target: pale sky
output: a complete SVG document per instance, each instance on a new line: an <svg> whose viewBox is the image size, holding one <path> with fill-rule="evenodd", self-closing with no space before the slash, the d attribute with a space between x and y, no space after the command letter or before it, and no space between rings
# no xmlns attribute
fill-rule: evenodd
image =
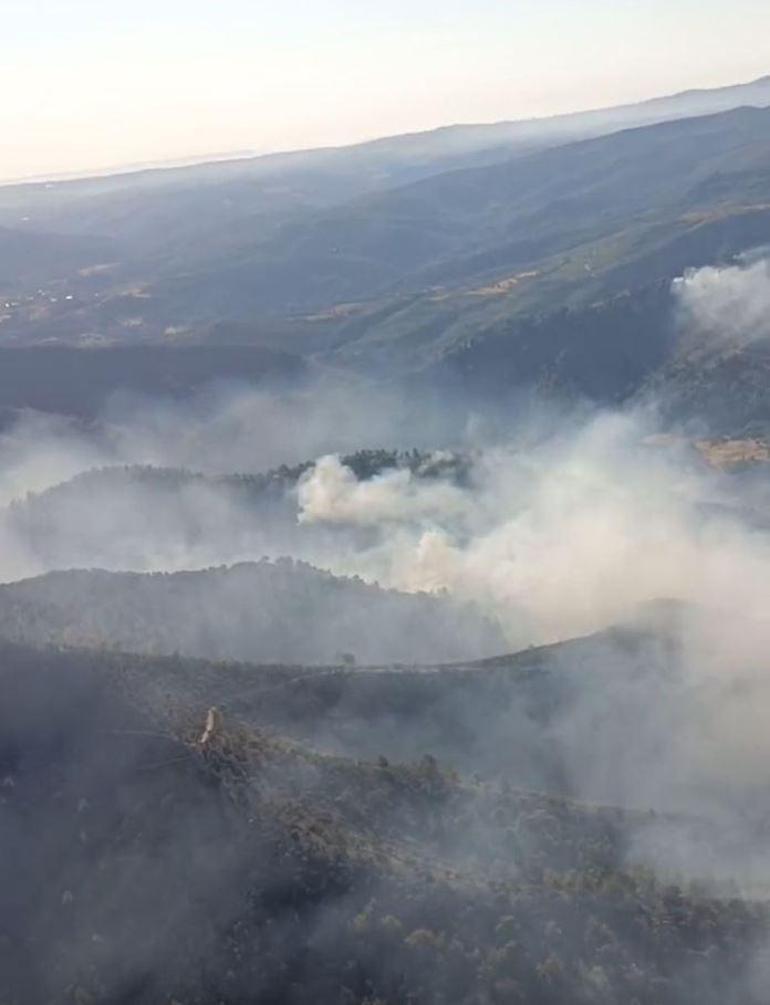
<svg viewBox="0 0 770 1005"><path fill-rule="evenodd" d="M0 179L102 169L125 164L245 150L261 152L343 143L456 122L493 121L610 105L688 88L740 82L770 73L770 2L763 0L369 0L0 0Z"/></svg>

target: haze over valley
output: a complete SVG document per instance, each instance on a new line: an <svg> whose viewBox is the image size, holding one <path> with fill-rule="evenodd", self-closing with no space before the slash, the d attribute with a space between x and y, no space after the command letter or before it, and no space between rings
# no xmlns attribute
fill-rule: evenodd
<svg viewBox="0 0 770 1005"><path fill-rule="evenodd" d="M0 186L0 1001L20 1005L320 1005L567 1005L766 1005L770 955L770 730L770 76L587 112L433 129L344 146Z"/></svg>

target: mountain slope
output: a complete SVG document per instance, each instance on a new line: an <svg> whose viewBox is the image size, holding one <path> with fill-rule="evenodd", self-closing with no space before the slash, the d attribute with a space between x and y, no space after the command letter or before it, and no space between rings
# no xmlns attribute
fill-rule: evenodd
<svg viewBox="0 0 770 1005"><path fill-rule="evenodd" d="M770 241L770 109L745 107L703 117L670 121L550 148L486 166L449 171L406 185L338 202L309 205L285 217L277 199L273 224L255 224L240 197L219 193L239 226L228 228L227 241L179 239L180 255L151 243L159 257L135 260L140 271L129 280L123 267L78 277L70 294L67 282L56 285L56 304L26 303L8 310L0 326L0 340L7 346L42 340L154 341L162 336L170 357L197 342L211 350L209 379L221 375L214 364L217 349L230 356L254 347L290 346L333 365L387 378L419 374L415 387L448 385L508 401L518 388L534 385L615 403L634 395L671 357L673 312L668 284L688 268L723 262ZM40 391L21 387L8 368L9 385L2 395L13 407L40 402ZM169 383L139 376L149 391L164 390ZM58 399L51 407L72 410L72 402ZM111 199L108 178L101 198ZM208 229L204 205L199 226ZM208 372L201 357L201 381ZM232 336L238 346L221 344Z"/></svg>
<svg viewBox="0 0 770 1005"><path fill-rule="evenodd" d="M26 650L2 644L0 731L3 908L0 912L0 993L17 1003L110 1001L147 1005L161 1001L244 1005L255 1000L296 1005L408 1000L420 1004L527 1001L555 1005L632 1000L659 1005L764 1001L764 984L753 972L769 926L766 907L660 884L647 872L619 868L625 834L644 822L628 814L461 780L429 758L411 766L325 758L274 736L225 721L204 742L205 707L183 722L158 706L108 658Z"/></svg>
<svg viewBox="0 0 770 1005"><path fill-rule="evenodd" d="M500 335L494 346L511 357L506 366L518 384L520 319L553 316L557 339L548 355L552 362L570 347L570 330L559 331L559 309L586 311L582 327L592 330L596 303L600 312L626 290L640 298L690 267L717 262L770 239L770 111L743 109L719 115L647 127L562 147L492 167L454 172L318 215L312 222L304 221L212 271L156 285L154 295L188 317L210 310L209 289L227 300L233 312L310 311L359 300L335 319L341 337L334 360L378 373L429 368L446 356ZM647 364L611 376L604 397L623 397L661 357L653 345ZM665 352L667 343L656 306L649 320ZM619 342L621 358L637 351L629 342ZM577 379L578 389L591 394L595 391ZM522 378L532 379L525 361ZM538 363L535 379L546 369Z"/></svg>
<svg viewBox="0 0 770 1005"><path fill-rule="evenodd" d="M12 228L0 226L0 294L11 298L22 288L26 288L35 283L61 279L88 268L113 259L116 245L110 239L99 236L26 231L20 227ZM4 312L0 303L0 315Z"/></svg>
<svg viewBox="0 0 770 1005"><path fill-rule="evenodd" d="M372 544L373 535L299 521L298 485L315 463L307 460L292 467L283 466L260 474L207 476L182 469L145 466L111 467L89 470L39 493L28 493L0 511L0 531L6 543L6 555L18 554L20 563L14 577L56 569L93 568L123 571L174 571L237 562L262 555L303 557L320 566ZM340 462L362 482L397 469L429 484L459 487L469 476L471 464L469 456L381 450L364 450L342 457Z"/></svg>
<svg viewBox="0 0 770 1005"><path fill-rule="evenodd" d="M334 295L333 282L339 282L339 299L362 293L367 296L401 283L411 291L425 286L466 284L502 273L519 273L523 288L576 284L589 295L599 288L595 273L605 282L623 267L626 255L638 268L644 254L722 214L767 210L770 160L770 111L743 109L717 116L638 129L559 148L501 165L447 174L319 217L314 226L291 229L279 242L269 243L271 261L324 274L326 297ZM363 285L347 267L350 260L372 271L371 285ZM286 296L280 286L272 288L272 297ZM302 295L310 300L315 294L306 284ZM538 269L537 276L521 275Z"/></svg>
<svg viewBox="0 0 770 1005"><path fill-rule="evenodd" d="M73 223L88 232L135 238L144 233L166 239L150 221L162 198L165 205L163 225L184 226L182 215L199 214L194 227L235 216L231 211L236 203L239 216L262 213L344 201L365 192L381 190L454 169L505 160L514 155L637 126L724 111L744 105L770 107L770 75L745 84L686 92L621 106L535 119L475 125L454 125L418 133L389 137L344 147L284 153L155 170L150 169L97 178L0 186L0 221L18 221L22 214L32 214L31 225L43 220Z"/></svg>
<svg viewBox="0 0 770 1005"><path fill-rule="evenodd" d="M224 346L201 345L125 344L112 347L100 345L98 335L93 335L87 347L75 348L56 345L43 345L30 348L0 348L0 410L31 409L89 418L102 411L108 399L117 392L184 398L217 381L263 383L278 387L300 384L308 375L307 363L294 353L258 345Z"/></svg>
<svg viewBox="0 0 770 1005"><path fill-rule="evenodd" d="M634 105L537 120L478 126L454 126L425 133L384 139L345 148L312 151L67 182L0 187L0 226L15 228L33 240L37 232L78 234L111 239L111 255L84 264L110 266L111 272L83 278L71 267L68 294L116 296L153 280L159 273L174 279L204 269L219 275L220 286L227 287L227 296L218 295L210 286L202 293L204 304L194 313L215 320L243 315L243 308L262 303L273 279L259 292L261 280L256 276L258 299L243 300L244 292L227 273L243 258L246 250L280 238L283 228L300 226L328 208L460 169L499 163L527 154L624 129L722 111L742 105L770 106L770 77L749 84L677 95ZM343 254L357 296L386 278L366 268L365 262ZM309 301L318 302L318 291L300 295L283 287L281 307L285 312ZM60 275L44 254L36 272L48 270L50 281ZM275 274L262 262L266 276L281 276L281 259L278 255ZM228 313L228 297L234 290L240 294ZM331 296L339 300L342 291L338 280ZM145 319L148 331L155 331L150 318Z"/></svg>

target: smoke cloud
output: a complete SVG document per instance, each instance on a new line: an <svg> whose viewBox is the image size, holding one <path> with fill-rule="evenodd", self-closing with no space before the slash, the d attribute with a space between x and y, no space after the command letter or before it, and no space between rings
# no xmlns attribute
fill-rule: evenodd
<svg viewBox="0 0 770 1005"><path fill-rule="evenodd" d="M462 771L452 798L468 802L468 816L438 837L434 802L399 809L391 788L371 829L450 866L488 879L490 888L529 861L584 868L583 847L600 849L608 829L618 836L617 868L650 865L660 877L707 879L711 891L764 895L770 876L766 844L770 622L770 535L766 521L767 479L763 472L730 475L710 466L684 436L663 435L647 412L522 417L506 438L482 422L427 406L425 421L397 395L352 395L329 385L299 395L228 388L188 403L115 401L101 422L87 429L64 420L25 415L0 436L0 575L6 581L66 568L170 572L250 561L258 564L196 575L132 577L63 573L0 588L0 635L64 648L55 659L90 661L96 680L108 662L153 680L142 694L148 705L167 693L233 714L337 757L299 788L303 802L318 801L336 821L347 772L365 772L365 792L388 785L393 762L413 759L423 767L404 771L425 786L441 776L427 752ZM191 788L190 806L148 801L138 789L136 817L163 828L162 853L120 882L143 897L123 897L122 908L141 933L154 932L160 898L169 933L208 931L205 905L214 905L224 925L240 918L245 874L269 890L274 879L247 829L239 840L199 810L198 788ZM117 985L145 972L176 978L171 951L179 939L137 938L111 923L113 883L92 896L95 922L68 943L56 968L43 957L41 974L68 975L93 953L92 933L119 932L119 939L95 944ZM14 859L28 846L27 870L7 869L14 905L21 905L40 861L56 876L64 830L55 799L32 817L20 815L9 840ZM79 829L100 818L83 804L110 805L101 792L124 791L122 770L84 787L82 763L113 766L103 747L101 709L87 718L95 737L86 762L73 758L66 807ZM115 728L138 736L124 773L155 781L157 765L189 754L121 714ZM396 466L358 474L345 454L359 447L425 447ZM172 653L305 666L254 668L152 661ZM313 922L332 945L348 945L330 922L341 903L337 894L327 902L313 901ZM55 891L57 919L85 904L84 883L66 877ZM42 747L51 726L42 721L54 690L47 687L30 705ZM620 625L624 630L543 653L527 649ZM290 562L258 563L286 555L355 580L341 581ZM274 778L276 791L298 795L286 777L286 746ZM104 644L151 653L149 663L102 651ZM49 904L43 893L24 926L35 932ZM493 660L500 672L467 661L522 649L521 657ZM348 798L367 828L371 808L355 791ZM302 462L265 479L229 477ZM53 702L74 723L82 706ZM92 657L66 651L67 644L95 646ZM562 795L620 810L559 802ZM257 821L271 820L273 802L253 814ZM311 668L312 663L343 663L346 671ZM571 816L582 843L577 849L565 820ZM73 675L50 671L60 691ZM447 669L429 668L440 660L464 662ZM189 862L205 862L188 884Z"/></svg>
<svg viewBox="0 0 770 1005"><path fill-rule="evenodd" d="M462 605L470 604L502 627L499 649L519 650L634 621L656 600L675 599L697 613L676 624L676 647L651 660L667 671L649 675L614 651L598 652L593 665L577 674L573 702L548 725L550 746L563 752L570 793L595 801L703 815L723 829L725 869L750 858L756 821L733 827L736 805L746 822L770 754L764 713L767 675L770 536L766 520L767 480L763 472L730 475L708 466L683 436L663 435L645 412L583 412L575 421L521 420L507 441L467 417L446 419L430 405L422 423L416 405L400 413L398 397L346 396L337 385L295 395L221 388L209 397L184 404L115 402L103 422L87 430L65 421L25 415L0 438L2 512L0 573L6 581L57 568L133 569L139 571L191 569L288 555L324 570L411 593L445 592ZM648 829L630 855L672 868L686 862L713 871L714 861L694 854L691 833L673 838ZM464 728L504 750L515 736L538 737L524 707L494 724L469 702L462 710ZM348 449L390 446L428 446L424 461L359 476L342 461ZM254 472L282 461L310 461L304 472L255 490L222 474ZM141 638L142 624L120 625L124 609L119 596L109 610L115 638ZM128 464L188 468L205 474L131 469L83 474L94 467ZM412 626L421 659L452 657L420 632ZM302 633L302 618L275 616L271 632ZM323 622L315 591L301 591L308 621ZM355 631L387 643L391 625L374 622ZM339 621L334 621L318 660L334 658ZM180 601L168 625L200 618ZM397 737L404 725L390 718L375 735ZM291 654L293 647L272 636L270 654ZM758 283L752 266L735 267L740 279ZM208 622L229 624L228 618L207 609ZM244 632L250 621L246 604L238 617ZM755 875L770 874L761 854ZM385 606L371 605L368 616L376 619Z"/></svg>
<svg viewBox="0 0 770 1005"><path fill-rule="evenodd" d="M768 537L747 525L733 486L719 473L709 471L683 443L654 444L641 416L602 414L577 431L548 440L530 449L496 447L476 455L471 487L438 486L401 472L362 484L336 460L325 458L305 477L299 489L300 520L354 526L382 520L388 531L368 550L342 562L400 589L445 589L486 605L508 628L511 645L551 641L591 631L630 616L640 604L665 596L721 608L725 603L750 616L760 616L769 597L764 577L770 555Z"/></svg>
<svg viewBox="0 0 770 1005"><path fill-rule="evenodd" d="M770 536L761 501L768 485L765 470L732 476L709 467L685 438L657 436L647 414L601 413L569 432L475 452L468 483L443 496L436 486L399 472L362 484L336 459L324 458L305 476L297 496L302 522L351 528L379 524L381 533L360 550L328 557L334 569L359 572L402 590L442 590L475 603L500 621L511 650L573 638L625 623L661 638L660 646L627 653L618 646L593 646L590 661L581 666L572 647L548 664L570 681L570 700L548 725L544 741L562 765L567 792L592 802L661 811L636 832L627 852L629 863L645 862L666 876L695 876L737 882L744 893L756 895L770 879L770 860L761 841L767 805L766 765L770 756L767 721L770 584ZM517 736L530 735L522 704L497 718L469 701L463 711L491 749L506 750Z"/></svg>
<svg viewBox="0 0 770 1005"><path fill-rule="evenodd" d="M421 482L419 475L408 469L395 470L365 482L358 481L354 473L342 464L338 456L330 455L319 459L308 476L303 478L298 489L299 517L300 523L324 523L374 526L379 524L451 519L467 512L468 502L466 494L453 486L439 481Z"/></svg>
<svg viewBox="0 0 770 1005"><path fill-rule="evenodd" d="M707 267L689 271L682 278L675 280L673 288L681 317L681 323L691 337L721 345L744 345L770 337L770 259L764 251L751 256L746 256L735 265L727 267Z"/></svg>

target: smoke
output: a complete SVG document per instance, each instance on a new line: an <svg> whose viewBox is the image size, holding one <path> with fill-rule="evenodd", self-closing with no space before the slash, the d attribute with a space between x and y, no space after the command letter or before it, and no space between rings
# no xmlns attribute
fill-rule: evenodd
<svg viewBox="0 0 770 1005"><path fill-rule="evenodd" d="M493 805L502 781L630 810L611 814L624 835L620 865L650 864L661 876L737 877L740 891L754 896L768 887L770 859L764 848L770 732L766 722L770 537L756 506L763 495L751 481L710 468L683 437L664 437L646 412L603 412L549 421L539 414L500 437L479 422L428 407L425 421L397 395L372 396L327 385L302 394L224 389L188 403L117 401L94 428L27 415L0 437L2 574L6 580L64 566L167 571L285 555L408 593L448 593L458 607L443 606L445 599L391 595L282 564L195 575L117 578L86 573L18 584L0 592L7 630L55 643L115 643L127 649L306 663L356 656L360 662L386 653L425 664L524 649L523 657L485 668L329 673L265 671L265 686L246 668L168 667L142 692L135 666L125 679L150 704L159 693L202 703L229 699L240 712L336 755L334 775L363 770L388 780L390 769L352 760L384 753L397 760L434 752L467 775L479 770L489 782L457 788L472 803L467 818L432 845L437 811L428 802L423 831L414 836L419 810L397 810L390 787L376 829L453 867L477 870L493 882L519 868L512 848L538 861L584 867L566 824L561 846L551 833L560 802L543 799L526 812ZM169 895L123 898L118 927L111 921L113 878L92 898L87 933L119 932L103 951L105 966L130 985L135 973L165 974L169 941L121 935L124 921L152 933L160 898L169 932L187 924L194 947L211 905L226 925L240 915L245 873L270 890L271 868L252 866L253 841L201 816L197 786L180 812L161 786L153 803L139 790L131 813L159 828L176 819L147 868L140 843L137 889ZM342 461L347 450L391 445L428 447L425 459L364 477ZM77 876L56 882L56 911L81 910L87 883ZM633 626L619 634L530 655L526 646L574 638L621 622ZM252 482L220 476L307 461L303 475ZM169 758L164 746L140 742L125 769L126 777ZM303 800L339 810L335 791L321 775L301 788ZM83 770L74 759L66 812L75 820L83 794ZM602 849L602 824L574 824L583 844ZM460 611L469 603L502 626L503 638ZM41 835L63 833L60 819L42 812L32 821ZM339 908L319 898L312 911L319 932ZM102 754L101 723L89 718L96 764L115 762ZM48 841L29 844L29 860L56 861ZM29 840L25 817L14 831L14 856ZM14 902L22 903L32 866L13 884ZM188 886L188 863L199 858L205 866ZM163 470L92 468L159 464ZM132 873L115 872L128 891L134 889ZM273 783L288 788L283 760ZM591 809L562 810L595 821ZM360 799L359 817L369 817L372 805ZM272 803L253 817L271 820ZM64 958L78 960L76 939ZM661 597L680 601L650 608ZM93 656L97 678L104 655Z"/></svg>
<svg viewBox="0 0 770 1005"><path fill-rule="evenodd" d="M211 474L261 471L285 464L295 464L333 452L347 453L366 447L383 445L432 449L447 441L464 441L478 433L479 421L471 408L460 403L450 411L442 400L411 396L406 389L372 384L365 380L324 373L299 390L281 390L220 383L189 399L175 401L139 398L135 395L119 394L112 398L102 419L115 458L163 466L185 467ZM480 423L485 435L490 435L489 423Z"/></svg>
<svg viewBox="0 0 770 1005"><path fill-rule="evenodd" d="M335 458L322 458L304 478L297 496L303 523L380 529L361 550L329 556L332 568L360 573L402 590L442 590L475 603L501 623L511 651L581 636L623 623L654 639L637 652L619 644L591 645L586 662L572 645L549 656L548 667L569 685L569 699L536 738L523 698L497 710L466 696L464 708L446 714L484 737L482 760L515 771L532 770L534 750L544 743L527 783L542 787L544 766L550 764L569 794L596 803L659 811L629 839L628 863L647 863L661 873L736 880L747 895L764 891L770 878L770 860L763 841L769 794L766 779L770 750L767 712L770 635L770 533L756 502L767 475L745 478L711 469L685 439L659 437L646 414L601 413L574 429L475 452L467 485L439 486L400 471L362 483ZM523 735L529 739L510 764L507 752Z"/></svg>
<svg viewBox="0 0 770 1005"><path fill-rule="evenodd" d="M658 438L649 414L601 412L572 424L520 423L514 441L482 445L448 422L442 431L435 413L426 434L454 450L427 454L427 465L393 468L360 480L340 459L344 450L363 445L361 430L395 438L401 418L393 398L366 401L367 423L355 412L355 396L344 406L355 430L337 427L339 387L302 396L303 419L312 416L314 429L306 436L306 423L286 429L286 417L298 403L294 395L237 392L186 404L157 403L129 412L125 400L102 425L85 431L64 420L26 416L0 438L0 499L12 502L0 519L3 547L0 574L6 581L60 567L171 571L289 555L328 570L408 592L443 591L478 605L503 625L510 649L572 637L630 618L640 605L665 596L761 619L767 601L768 535L755 521L763 496L753 484L709 468L683 438ZM224 471L256 472L281 449L293 460L311 460L317 443L325 453L298 479L257 486L217 476ZM134 464L188 467L216 475L128 470L86 476L41 495L26 495L98 466ZM462 455L466 474L459 480L454 469L436 462ZM278 429L293 446L281 444Z"/></svg>
<svg viewBox="0 0 770 1005"><path fill-rule="evenodd" d="M342 464L338 456L331 455L318 459L308 476L302 478L298 488L299 517L300 523L324 523L372 526L389 523L417 522L434 519L446 520L464 513L468 505L466 494L453 486L440 481L420 481L419 472L415 474L409 469L395 470L360 483L353 472Z"/></svg>
<svg viewBox="0 0 770 1005"><path fill-rule="evenodd" d="M569 793L600 802L688 811L724 824L736 804L744 811L761 780L769 755L764 717L770 592L770 534L762 520L763 480L729 475L709 467L684 437L663 437L648 412L602 412L550 421L540 413L510 430L507 441L458 409L449 419L430 403L424 418L398 394L371 395L329 384L299 393L222 389L188 403L115 401L101 423L86 430L64 420L25 416L0 438L0 492L9 505L0 520L2 577L8 581L51 569L72 567L169 571L291 555L322 569L409 593L445 592L462 605L471 604L503 628L499 648L515 649L577 637L637 618L640 607L670 597L706 613L681 623L674 655L666 649L658 661L674 676L642 675L616 651L600 653L570 705L549 726L552 749L562 751ZM260 649L260 621L249 615L250 586L233 586L238 604L211 596L196 595L194 610L179 591L175 606L156 610L167 652L177 647L173 625L236 626L249 643L236 652L313 661L313 639L324 638L317 662L335 658L338 637L360 658L374 658L398 635L398 658L457 658L489 653L489 635L439 628L421 636L419 620L385 615L393 605L377 603L325 615L326 583L313 590L298 582L290 614L265 604L271 646ZM531 747L538 732L522 706L495 724L469 703L454 716L467 732L489 733L489 750L511 748L511 730ZM430 447L426 461L359 477L342 462L346 450L392 445ZM256 491L220 475L315 459L298 480L272 481ZM689 838L672 843L648 831L634 852L645 859L706 861L691 854ZM125 604L119 595L109 609L114 639L142 639L142 602ZM91 467L105 465L163 465L207 473L119 471L83 476ZM395 716L375 736L393 735L398 749L403 725ZM209 652L220 657L234 651L213 634ZM751 828L739 828L731 847L748 847ZM437 728L408 742L415 751L428 734L441 743L445 733ZM26 496L80 473L81 478L41 495ZM329 631L312 630L297 648L303 625L327 624ZM94 601L88 630L96 637L99 605ZM468 645L457 647L453 638L466 632ZM521 765L536 756L519 747ZM749 265L735 268L741 277L754 274ZM462 457L462 477L450 462Z"/></svg>
<svg viewBox="0 0 770 1005"><path fill-rule="evenodd" d="M218 476L264 472L275 467L300 464L332 450L344 452L374 445L433 446L450 436L464 440L471 417L460 412L449 421L438 405L410 403L400 391L370 388L359 382L327 377L302 390L282 390L220 384L187 400L150 399L126 394L115 395L99 420L87 426L65 417L25 412L0 432L0 549L0 578L7 581L61 567L97 567L143 571L175 570L290 554L310 560L320 558L318 545L329 537L328 551L334 551L336 538L316 528L312 550L298 538L294 502L283 505L280 484L259 500L245 500L245 486L223 482ZM96 469L128 466L174 469L165 477L143 477L137 472L86 478L66 491L57 487Z"/></svg>
<svg viewBox="0 0 770 1005"><path fill-rule="evenodd" d="M361 538L371 538L390 511L396 524L409 491L423 519L433 510L439 516L469 506L469 497L447 482L433 477L430 490L422 472L401 472L355 489L359 519L326 520L352 486L333 487L334 480L347 477L332 459L326 462L326 491L334 497L324 502L319 491L321 464L312 483L300 487L299 521L294 485L282 480L286 467L370 447L420 448L440 461L440 446L464 452L505 439L509 414L481 414L456 399L450 410L442 400L328 375L300 390L272 389L220 383L189 399L175 400L116 394L99 420L86 425L64 417L25 412L0 433L0 509L0 579L8 581L58 568L85 567L141 571L171 571L291 555L330 569L345 553L361 551ZM280 469L269 490L249 497L248 480L231 477L265 472ZM537 411L539 435L561 418ZM124 467L164 469L156 473L117 470Z"/></svg>
<svg viewBox="0 0 770 1005"><path fill-rule="evenodd" d="M116 456L97 435L88 435L73 421L61 416L30 412L22 416L0 434L0 507L31 492L38 492L71 478L85 470L108 462Z"/></svg>
<svg viewBox="0 0 770 1005"><path fill-rule="evenodd" d="M304 479L299 490L300 521L356 526L381 522L384 532L368 551L338 558L341 569L351 567L399 589L443 589L481 603L507 627L511 646L568 638L628 618L640 604L666 596L709 606L731 606L750 616L760 616L768 599L765 575L770 554L767 537L747 526L725 477L707 470L683 444L654 445L643 416L601 414L579 429L526 448L496 447L475 455L472 484L466 488L434 484L401 471L362 484L335 459L324 458Z"/></svg>
<svg viewBox="0 0 770 1005"><path fill-rule="evenodd" d="M417 400L397 388L385 388L334 375L322 375L302 389L290 390L219 382L188 398L166 399L121 392L112 396L98 420L87 425L63 416L29 411L21 413L0 431L0 506L29 492L38 492L92 468L109 465L133 464L183 468L212 475L262 471L281 465L293 465L333 451L345 453L374 445L433 448L447 440L464 441L473 436L490 436L490 426L462 406L449 411L438 401Z"/></svg>
<svg viewBox="0 0 770 1005"><path fill-rule="evenodd" d="M681 278L674 281L673 289L682 324L691 337L717 345L745 345L770 337L770 261L764 250L744 257L735 265L727 267L707 267L689 271Z"/></svg>
<svg viewBox="0 0 770 1005"><path fill-rule="evenodd" d="M340 459L347 448L398 444L403 418L393 397L358 399L326 385L303 395L221 390L205 400L183 404L154 403L129 410L127 401L115 405L104 423L85 431L64 420L26 416L0 437L0 499L13 503L0 518L3 545L0 573L5 581L58 568L80 567L153 571L189 569L289 555L329 570L404 591L444 591L479 606L503 625L511 648L576 636L629 618L641 604L667 596L761 620L767 601L768 535L755 520L763 495L743 480L708 468L684 439L653 437L657 430L647 413L599 413L576 422L519 424L514 441L484 445L468 439L468 425L448 420L442 430L437 411L416 428L451 451L427 453L428 465L390 469L360 480ZM296 483L290 479L257 487L217 476L224 472L256 472L283 456L292 461L311 461L319 444L323 454ZM104 464L171 466L215 475L130 471L83 477L59 489L28 498L29 494ZM462 455L466 474L459 480L451 464L443 470L437 460ZM286 419L296 406L301 416L292 427ZM337 425L343 410L349 422Z"/></svg>

